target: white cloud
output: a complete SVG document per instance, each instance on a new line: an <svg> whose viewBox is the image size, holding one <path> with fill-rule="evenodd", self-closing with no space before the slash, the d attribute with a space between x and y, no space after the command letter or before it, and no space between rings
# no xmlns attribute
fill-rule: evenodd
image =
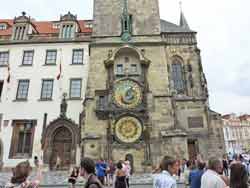
<svg viewBox="0 0 250 188"><path fill-rule="evenodd" d="M210 99L212 108L221 113L227 113L234 112L239 113L243 112L250 113L249 103L250 105L250 80L247 75L250 75L250 57L248 56L250 48L250 39L249 35L250 31L250 13L249 8L250 2L246 0L182 0L183 10L189 23L190 27L198 32L197 36L199 41L198 45L202 51L203 66L208 79L208 84L210 91ZM73 14L77 14L79 19L88 19L92 18L92 14L93 0L53 0L55 1L47 0L9 0L1 3L1 11L0 16L3 18L13 18L20 15L21 11L25 11L31 16L38 20L58 20L61 14L65 14L70 10ZM161 17L166 20L176 23L179 21L179 0L160 0Z"/></svg>

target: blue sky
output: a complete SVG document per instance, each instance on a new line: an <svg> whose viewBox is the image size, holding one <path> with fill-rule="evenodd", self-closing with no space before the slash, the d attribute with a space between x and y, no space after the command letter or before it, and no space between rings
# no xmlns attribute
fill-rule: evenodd
<svg viewBox="0 0 250 188"><path fill-rule="evenodd" d="M198 32L198 45L202 52L203 67L207 77L210 95L210 104L212 109L222 114L234 112L239 114L244 113L250 113L250 52L250 12L248 8L250 4L249 0L182 0L182 4L183 10L191 28ZM26 11L26 13L37 20L58 20L60 15L70 11L74 14L77 14L79 19L92 19L93 0L89 0L29 0L9 0L1 3L1 7L0 18L13 18L20 15L21 11ZM179 0L159 0L161 13L161 18L177 24L179 20Z"/></svg>

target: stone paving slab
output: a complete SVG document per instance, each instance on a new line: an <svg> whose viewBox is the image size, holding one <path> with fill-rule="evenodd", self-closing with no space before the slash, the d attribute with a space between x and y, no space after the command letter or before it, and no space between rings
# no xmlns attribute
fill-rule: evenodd
<svg viewBox="0 0 250 188"><path fill-rule="evenodd" d="M42 178L41 187L67 187L68 183L68 177L69 173L65 171L51 171L49 172L43 172ZM130 180L130 184L139 186L140 185L147 185L152 187L153 179L153 175L151 174L142 174L138 175L135 175L131 176ZM0 173L0 185L4 185L8 182L9 182L12 175L11 173L1 172ZM82 178L78 178L77 184L83 185L84 183L84 179ZM35 174L32 174L30 178L30 179L34 179L35 178Z"/></svg>
<svg viewBox="0 0 250 188"><path fill-rule="evenodd" d="M68 184L68 177L69 173L65 171L57 171L53 172L53 171L51 172L45 172L44 174L43 172L41 185L63 185ZM153 180L153 178L151 174L142 174L140 175L135 175L130 178L131 185L132 184L152 184ZM11 173L1 172L0 173L0 185L4 185L8 182L9 182L12 175ZM78 183L84 183L84 179L83 178L79 178L78 181ZM32 174L30 178L31 179L35 178L35 174Z"/></svg>

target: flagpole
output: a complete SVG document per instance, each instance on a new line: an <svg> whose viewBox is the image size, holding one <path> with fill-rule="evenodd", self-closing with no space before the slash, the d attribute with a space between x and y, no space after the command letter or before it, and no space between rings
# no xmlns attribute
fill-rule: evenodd
<svg viewBox="0 0 250 188"><path fill-rule="evenodd" d="M60 82L58 83L59 89L59 94L61 98L62 96L62 91L63 93L62 88L62 48L59 49L60 53L60 57L59 70L59 74L57 80Z"/></svg>
<svg viewBox="0 0 250 188"><path fill-rule="evenodd" d="M10 89L10 76L11 78L10 71L10 65L8 62L7 70L8 74L7 72L7 80L6 78L7 86L6 97L6 101L8 101L8 96Z"/></svg>

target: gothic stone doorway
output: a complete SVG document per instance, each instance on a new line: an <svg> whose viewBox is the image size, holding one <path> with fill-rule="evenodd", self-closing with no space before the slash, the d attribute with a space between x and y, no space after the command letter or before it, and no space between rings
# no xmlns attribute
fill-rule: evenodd
<svg viewBox="0 0 250 188"><path fill-rule="evenodd" d="M42 146L44 153L44 164L50 167L51 170L67 170L73 165L75 165L76 161L76 152L78 145L80 141L80 131L78 126L72 121L66 118L64 118L60 117L54 121L49 124L46 128L43 134L42 141Z"/></svg>
<svg viewBox="0 0 250 188"><path fill-rule="evenodd" d="M189 158L190 160L194 160L196 159L199 152L198 144L198 140L196 139L188 139L188 150Z"/></svg>
<svg viewBox="0 0 250 188"><path fill-rule="evenodd" d="M128 154L125 156L125 160L126 160L130 161L131 169L131 174L133 174L134 170L134 158L132 154Z"/></svg>
<svg viewBox="0 0 250 188"><path fill-rule="evenodd" d="M72 135L70 131L65 127L61 127L56 130L54 135L53 137L52 150L52 154L50 164L50 168L52 169L67 170L70 166L71 148L73 148L72 145Z"/></svg>

